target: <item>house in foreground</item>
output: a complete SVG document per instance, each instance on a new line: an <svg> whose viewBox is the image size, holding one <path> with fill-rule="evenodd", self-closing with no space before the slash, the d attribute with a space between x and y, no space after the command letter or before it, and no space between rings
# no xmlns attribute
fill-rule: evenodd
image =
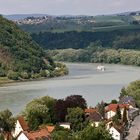
<svg viewBox="0 0 140 140"><path fill-rule="evenodd" d="M40 129L42 130L34 131L29 131L31 132L25 131L21 131L17 137L16 139L19 140L51 140L51 136L49 132L48 133L47 129Z"/></svg>
<svg viewBox="0 0 140 140"><path fill-rule="evenodd" d="M45 128L35 131L29 131L29 129L28 125L24 119L23 117L19 117L17 120L16 124L15 125L15 130L12 134L15 139L16 137L16 140L41 140L39 139L44 140L51 140L51 136L50 132L54 131L53 130L53 128L51 127Z"/></svg>

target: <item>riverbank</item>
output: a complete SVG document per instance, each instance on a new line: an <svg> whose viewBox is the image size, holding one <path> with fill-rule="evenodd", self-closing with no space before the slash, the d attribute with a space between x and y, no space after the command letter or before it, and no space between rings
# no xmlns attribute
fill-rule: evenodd
<svg viewBox="0 0 140 140"><path fill-rule="evenodd" d="M56 77L60 77L66 75L68 75L69 71L65 64L63 63L57 62L56 64L56 68L55 66L54 70L49 70L51 71L45 70L41 70L40 73L31 74L23 73L24 76L21 76L21 75L17 73L16 78L16 80L14 76L8 77L9 76L5 77L0 77L0 86L10 83L26 82L33 81L38 81L46 79L48 79Z"/></svg>
<svg viewBox="0 0 140 140"><path fill-rule="evenodd" d="M66 62L78 62L97 63L117 64L130 65L136 66L140 66L140 51L136 50L122 49L114 50L116 49L109 49L103 48L100 46L92 46L92 45L84 49L71 49L51 50L47 50L47 55L48 55L52 56L54 60Z"/></svg>

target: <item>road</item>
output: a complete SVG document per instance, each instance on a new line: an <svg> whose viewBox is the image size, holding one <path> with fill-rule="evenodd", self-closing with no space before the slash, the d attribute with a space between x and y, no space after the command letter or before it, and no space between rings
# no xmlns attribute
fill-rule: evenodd
<svg viewBox="0 0 140 140"><path fill-rule="evenodd" d="M129 131L129 135L124 139L128 140L134 140L139 137L138 136L138 135L140 131L140 114L139 117L138 115L132 123L132 126Z"/></svg>

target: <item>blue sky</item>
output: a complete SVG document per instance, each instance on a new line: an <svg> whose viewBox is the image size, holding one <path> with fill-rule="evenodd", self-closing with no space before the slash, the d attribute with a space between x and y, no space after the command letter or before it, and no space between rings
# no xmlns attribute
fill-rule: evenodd
<svg viewBox="0 0 140 140"><path fill-rule="evenodd" d="M92 15L107 14L118 13L127 11L140 10L140 0L0 0L0 14L20 14L40 13L54 15Z"/></svg>

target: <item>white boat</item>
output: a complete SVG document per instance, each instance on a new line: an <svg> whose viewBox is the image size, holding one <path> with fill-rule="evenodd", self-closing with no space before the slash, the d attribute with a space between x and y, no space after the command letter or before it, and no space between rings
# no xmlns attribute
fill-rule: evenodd
<svg viewBox="0 0 140 140"><path fill-rule="evenodd" d="M98 67L97 65L97 70L101 71L105 71L105 66L101 65L99 65Z"/></svg>

